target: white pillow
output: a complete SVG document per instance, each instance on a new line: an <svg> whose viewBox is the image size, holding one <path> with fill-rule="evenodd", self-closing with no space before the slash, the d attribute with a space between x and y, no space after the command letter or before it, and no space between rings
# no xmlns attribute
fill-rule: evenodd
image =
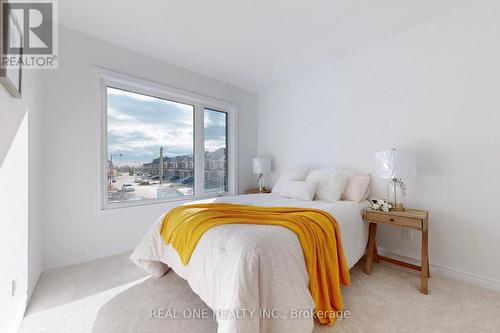
<svg viewBox="0 0 500 333"><path fill-rule="evenodd" d="M345 171L337 170L333 169L324 169L322 170L314 170L309 173L306 179L307 182L316 183L317 187L316 193L314 199L319 200L331 202L335 202L340 200L346 184L347 179L347 175Z"/></svg>
<svg viewBox="0 0 500 333"><path fill-rule="evenodd" d="M342 196L343 200L361 202L367 199L369 195L370 191L370 187L369 186L371 177L370 174L356 173L349 173L347 183Z"/></svg>
<svg viewBox="0 0 500 333"><path fill-rule="evenodd" d="M312 201L314 198L316 192L317 186L315 183L311 183L304 181L284 181L282 185L282 189L280 195L282 197L306 201Z"/></svg>
<svg viewBox="0 0 500 333"><path fill-rule="evenodd" d="M308 169L306 168L294 168L292 169L285 169L281 174L278 180L274 185L271 192L278 195L281 193L283 186L284 183L291 180L298 181L304 181L308 173Z"/></svg>

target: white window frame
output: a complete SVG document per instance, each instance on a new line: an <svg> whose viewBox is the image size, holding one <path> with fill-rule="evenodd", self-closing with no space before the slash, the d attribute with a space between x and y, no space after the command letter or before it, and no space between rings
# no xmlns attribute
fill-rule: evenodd
<svg viewBox="0 0 500 333"><path fill-rule="evenodd" d="M179 203L225 195L235 195L237 191L237 129L238 105L214 98L168 86L147 80L142 79L100 68L94 68L94 73L97 81L101 124L100 129L99 188L102 210L142 206L165 203ZM107 87L111 87L194 106L194 170L195 174L194 195L185 198L167 199L150 199L109 204L108 199L107 186L108 182L107 167L108 154L107 121ZM228 168L227 172L228 182L228 192L204 194L204 109L216 110L227 113L228 118L227 122L228 126L227 133Z"/></svg>

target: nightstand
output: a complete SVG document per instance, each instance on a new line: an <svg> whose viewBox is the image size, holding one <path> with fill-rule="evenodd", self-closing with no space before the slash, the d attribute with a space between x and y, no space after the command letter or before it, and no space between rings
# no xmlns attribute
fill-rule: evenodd
<svg viewBox="0 0 500 333"><path fill-rule="evenodd" d="M420 291L424 294L428 294L428 280L430 276L429 267L428 244L428 212L420 210L406 210L402 212L380 212L369 208L363 211L363 219L369 223L369 238L365 266L363 271L367 274L371 274L372 270L372 262L374 259L377 263L380 260L403 266L412 269L417 270L421 272L421 286ZM422 234L421 259L421 266L415 265L398 260L378 255L376 244L376 233L378 224L390 225L391 226L409 228L420 231Z"/></svg>
<svg viewBox="0 0 500 333"><path fill-rule="evenodd" d="M264 193L268 194L272 192L271 191L270 189L264 189L263 191L259 191L259 189L251 189L246 191L245 190L245 194L255 194Z"/></svg>

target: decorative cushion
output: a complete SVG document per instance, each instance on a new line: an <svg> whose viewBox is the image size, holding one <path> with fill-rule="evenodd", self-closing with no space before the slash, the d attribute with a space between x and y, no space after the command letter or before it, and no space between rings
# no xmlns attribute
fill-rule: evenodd
<svg viewBox="0 0 500 333"><path fill-rule="evenodd" d="M349 173L347 181L342 197L343 200L361 202L367 199L370 193L370 182L371 178L370 174L358 173Z"/></svg>
<svg viewBox="0 0 500 333"><path fill-rule="evenodd" d="M313 201L317 188L317 184L304 181L284 181L282 185L282 189L280 195L280 196L293 199L307 201Z"/></svg>
<svg viewBox="0 0 500 333"><path fill-rule="evenodd" d="M333 169L322 169L320 170L314 170L309 173L306 179L307 182L313 183L317 183L317 188L316 193L314 199L319 200L331 202L335 202L340 200L346 184L347 178L347 174L345 171Z"/></svg>
<svg viewBox="0 0 500 333"><path fill-rule="evenodd" d="M290 169L285 169L281 174L278 180L274 185L272 189L272 193L275 194L279 195L281 193L283 186L284 183L291 180L298 181L304 181L308 173L308 169L306 168L292 168Z"/></svg>

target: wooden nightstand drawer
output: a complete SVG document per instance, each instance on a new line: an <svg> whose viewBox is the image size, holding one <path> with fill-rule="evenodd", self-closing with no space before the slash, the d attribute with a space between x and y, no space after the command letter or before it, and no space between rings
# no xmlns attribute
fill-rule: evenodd
<svg viewBox="0 0 500 333"><path fill-rule="evenodd" d="M394 215L383 214L372 212L367 211L365 217L368 222L375 222L400 226L418 229L422 229L423 227L422 223L422 219L406 217Z"/></svg>

